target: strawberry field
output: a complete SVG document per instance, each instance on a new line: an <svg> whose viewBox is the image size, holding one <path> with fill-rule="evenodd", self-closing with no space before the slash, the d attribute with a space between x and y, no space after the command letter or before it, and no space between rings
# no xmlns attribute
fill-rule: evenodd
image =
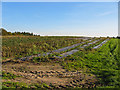
<svg viewBox="0 0 120 90"><path fill-rule="evenodd" d="M6 88L17 87L15 86L22 88L22 87L27 88L47 88L51 89L62 88L119 88L120 84L119 73L120 75L120 54L119 50L120 40L116 39L108 38L97 38L65 37L60 36L50 37L41 37L35 36L31 37L27 36L29 37L3 37L2 55L3 57L3 70L2 74L3 78L3 87ZM11 58L10 60L6 61L7 58ZM22 81L27 81L23 84ZM46 85L42 86L40 86L44 84ZM30 82L31 84L28 83Z"/></svg>
<svg viewBox="0 0 120 90"><path fill-rule="evenodd" d="M116 39L112 39L110 40L100 48L96 50L90 49L92 50L87 50L87 51L85 50L78 52L68 57L64 58L66 62L63 63L64 68L70 70L84 70L84 72L91 73L97 76L99 80L99 82L97 83L101 84L101 87L107 87L111 88L114 87L112 88L119 87L120 85L120 80L119 76L120 72L120 55L119 57L120 49L119 51L120 40Z"/></svg>
<svg viewBox="0 0 120 90"><path fill-rule="evenodd" d="M7 58L16 57L20 57L32 55L42 53L42 52L46 52L58 49L64 47L79 43L83 40L81 39L71 39L71 37L60 37L58 36L54 37L50 36L52 37L42 37L32 36L34 37L30 36L32 37L3 37L2 40L2 55L3 59ZM72 37L72 38L76 38L74 37Z"/></svg>

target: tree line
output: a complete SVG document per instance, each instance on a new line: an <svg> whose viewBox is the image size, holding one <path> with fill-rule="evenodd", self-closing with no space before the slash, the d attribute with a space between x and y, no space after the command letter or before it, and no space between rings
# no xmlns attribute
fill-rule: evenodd
<svg viewBox="0 0 120 90"><path fill-rule="evenodd" d="M26 32L12 32L14 33L10 32L9 32L3 28L0 28L0 32L1 30L0 34L3 36L15 35L19 35L32 36L39 36L41 35L36 35L32 33Z"/></svg>

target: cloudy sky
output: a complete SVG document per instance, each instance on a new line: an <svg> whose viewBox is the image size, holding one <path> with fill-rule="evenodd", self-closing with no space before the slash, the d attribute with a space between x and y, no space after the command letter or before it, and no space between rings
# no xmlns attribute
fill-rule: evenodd
<svg viewBox="0 0 120 90"><path fill-rule="evenodd" d="M117 36L118 34L118 6L117 2L3 2L2 5L2 27L12 32L17 31L25 31L32 32L36 34L45 35L68 35L87 36Z"/></svg>

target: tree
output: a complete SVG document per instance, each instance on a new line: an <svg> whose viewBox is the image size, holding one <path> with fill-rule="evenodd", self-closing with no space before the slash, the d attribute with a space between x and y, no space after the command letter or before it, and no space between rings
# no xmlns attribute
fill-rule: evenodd
<svg viewBox="0 0 120 90"><path fill-rule="evenodd" d="M26 32L16 32L10 33L12 32L6 32L8 31L3 28L0 28L0 32L1 30L0 35L2 32L2 36L13 35L20 35L33 36L39 36L41 35L36 35L32 33Z"/></svg>
<svg viewBox="0 0 120 90"><path fill-rule="evenodd" d="M8 35L8 33L5 29L1 28L0 30L2 31L2 35Z"/></svg>

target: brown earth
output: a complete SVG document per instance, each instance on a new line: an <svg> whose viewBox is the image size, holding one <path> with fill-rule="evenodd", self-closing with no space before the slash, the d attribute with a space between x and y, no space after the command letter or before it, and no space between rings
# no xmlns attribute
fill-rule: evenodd
<svg viewBox="0 0 120 90"><path fill-rule="evenodd" d="M3 62L2 67L2 69L3 71L13 73L13 74L21 76L22 77L18 77L14 79L10 79L8 80L4 79L1 81L6 82L6 81L19 82L23 82L29 85L31 84L38 83L43 83L43 82L49 85L51 84L54 85L56 88L60 87L58 88L75 87L84 87L91 88L96 86L97 80L95 76L90 74L85 74L82 70L80 71L68 71L64 69L63 68L59 63L54 63L42 62L38 64L33 63L29 62L21 61L17 62L15 61L6 61L8 62Z"/></svg>

